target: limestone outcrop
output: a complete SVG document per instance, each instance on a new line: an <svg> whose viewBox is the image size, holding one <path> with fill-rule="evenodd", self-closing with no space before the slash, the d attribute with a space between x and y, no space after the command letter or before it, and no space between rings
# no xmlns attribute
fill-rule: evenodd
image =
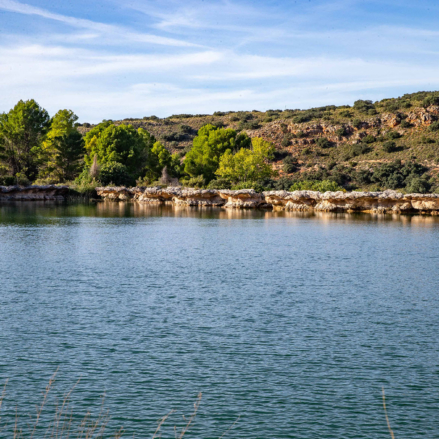
<svg viewBox="0 0 439 439"><path fill-rule="evenodd" d="M132 199L141 203L170 203L182 206L221 206L225 204L225 201L216 190L204 190L176 187L160 188L162 187L149 187L145 188L141 187L132 188L118 187L100 187L96 189L98 195L105 199L116 201L124 201Z"/></svg>
<svg viewBox="0 0 439 439"><path fill-rule="evenodd" d="M223 207L230 208L253 208L264 207L266 203L263 194L259 193L252 189L244 189L240 190L218 190L220 197L227 201Z"/></svg>
<svg viewBox="0 0 439 439"><path fill-rule="evenodd" d="M159 187L143 188L107 187L97 189L98 195L107 200L120 201L132 200L141 203L169 203L179 206L212 206L243 209L248 208L272 208L276 210L299 211L346 212L396 213L425 213L435 215L439 215L439 194L404 194L390 190L382 192L328 192L322 193L314 191L270 191L259 193L252 189L234 190L202 190L174 187L163 188Z"/></svg>
<svg viewBox="0 0 439 439"><path fill-rule="evenodd" d="M66 186L57 186L51 185L39 186L35 185L33 186L24 187L18 186L0 186L0 200L17 201L49 200L54 201L64 201L70 189Z"/></svg>
<svg viewBox="0 0 439 439"><path fill-rule="evenodd" d="M390 190L382 192L327 192L323 193L312 191L297 191L293 192L281 191L274 191L264 192L264 196L267 203L272 205L275 210L311 210L329 212L357 212L390 213L415 212L439 214L439 194L404 194Z"/></svg>

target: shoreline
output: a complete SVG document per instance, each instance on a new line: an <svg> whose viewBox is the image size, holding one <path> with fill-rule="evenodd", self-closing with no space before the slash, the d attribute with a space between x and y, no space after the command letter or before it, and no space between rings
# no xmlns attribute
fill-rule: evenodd
<svg viewBox="0 0 439 439"><path fill-rule="evenodd" d="M419 214L439 216L439 194L404 194L391 190L380 192L349 192L283 191L268 191L260 193L252 189L232 190L198 189L175 187L135 187L131 188L121 187L97 187L96 192L101 199L115 202L124 201L146 204L166 204L178 206L188 206L219 207L229 209L271 209L277 211L307 211L328 212L398 214ZM71 194L69 186L59 186L49 185L22 187L18 186L0 187L0 201L51 201L66 202Z"/></svg>

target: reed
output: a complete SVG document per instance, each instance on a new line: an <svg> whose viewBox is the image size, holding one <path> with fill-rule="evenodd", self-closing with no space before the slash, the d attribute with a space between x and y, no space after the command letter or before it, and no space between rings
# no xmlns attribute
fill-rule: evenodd
<svg viewBox="0 0 439 439"><path fill-rule="evenodd" d="M110 417L109 412L104 408L105 394L102 398L99 414L93 415L90 410L83 416L74 415L71 403L71 397L72 393L79 383L80 379L73 386L63 397L61 401L55 400L54 413L48 415L52 418L48 423L45 411L47 407L50 393L53 389L58 371L51 376L43 394L41 402L36 408L35 416L21 416L16 412L13 426L2 423L1 410L6 395L8 379L5 383L0 395L0 437L11 437L15 439L32 439L36 438L59 439L94 439L113 438L118 439L122 438L124 432L123 427L113 430L108 428ZM197 396L192 414L187 418L183 416L185 423L180 430L174 425L174 433L175 439L183 439L194 423L198 412L202 397L201 391ZM172 410L158 420L158 424L151 439L161 439L162 427L176 410ZM383 387L382 395L384 414L391 439L396 439L391 427L386 404L385 393ZM235 426L239 421L240 415L236 420L218 439L223 439ZM44 413L46 417L44 424L42 421Z"/></svg>

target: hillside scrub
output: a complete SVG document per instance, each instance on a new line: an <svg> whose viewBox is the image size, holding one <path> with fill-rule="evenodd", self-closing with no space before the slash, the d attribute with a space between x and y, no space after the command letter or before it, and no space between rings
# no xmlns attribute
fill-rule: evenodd
<svg viewBox="0 0 439 439"><path fill-rule="evenodd" d="M381 101L357 100L353 105L336 106L330 105L303 110L296 109L257 111L219 111L211 115L198 115L181 114L168 117L146 116L142 118L127 118L122 121L107 120L95 125L77 122L77 117L71 110L63 109L50 118L46 110L33 100L21 101L8 112L0 115L0 185L64 183L87 187L95 183L110 183L152 185L158 182L164 169L171 178L180 180L181 184L207 187L210 183L230 187L241 182L264 182L264 187L282 186L287 189L296 182L307 180L332 180L345 189L391 188L394 184L389 179L373 180L370 175L378 175L381 167L398 161L403 165L421 165L425 171L420 175L398 183L398 190L436 191L439 186L439 92L419 92ZM248 163L252 154L252 140L257 138L271 144L274 151L264 158L263 165L257 167L259 174L255 176L242 163ZM221 171L217 173L226 150Z"/></svg>

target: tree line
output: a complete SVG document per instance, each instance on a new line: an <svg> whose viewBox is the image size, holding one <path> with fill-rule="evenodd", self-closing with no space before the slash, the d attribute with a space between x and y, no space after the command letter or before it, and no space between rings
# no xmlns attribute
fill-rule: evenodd
<svg viewBox="0 0 439 439"><path fill-rule="evenodd" d="M143 128L136 129L132 125L116 124L112 121L105 121L95 126L83 136L77 129L77 115L70 110L60 110L52 117L34 100L20 101L8 112L0 115L0 185L28 185L34 183L46 184L69 183L79 184L150 185L156 183L164 176L180 180L184 185L222 188L238 184L250 186L253 182L276 175L269 162L274 156L274 145L259 138L250 139L246 134L208 124L201 128L194 139L192 147L183 160L179 154L172 154L151 134Z"/></svg>

